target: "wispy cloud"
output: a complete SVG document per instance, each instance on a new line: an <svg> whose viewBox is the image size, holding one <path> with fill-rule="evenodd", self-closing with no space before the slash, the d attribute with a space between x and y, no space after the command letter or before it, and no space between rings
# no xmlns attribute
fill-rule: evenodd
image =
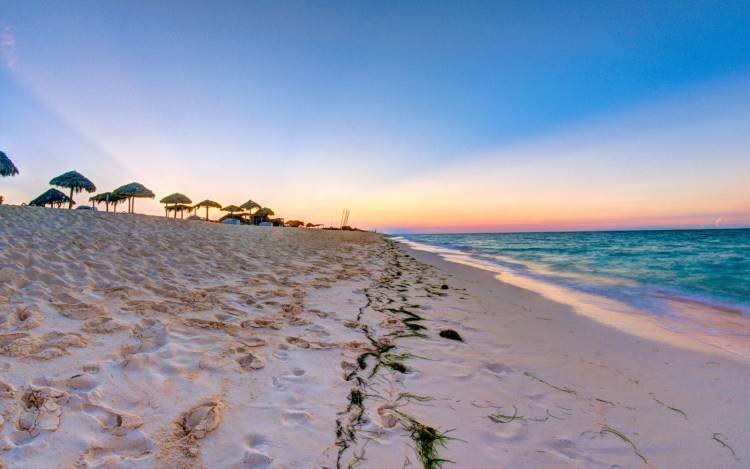
<svg viewBox="0 0 750 469"><path fill-rule="evenodd" d="M0 30L0 52L6 65L9 69L14 70L16 66L16 39L12 31L11 26L7 25Z"/></svg>

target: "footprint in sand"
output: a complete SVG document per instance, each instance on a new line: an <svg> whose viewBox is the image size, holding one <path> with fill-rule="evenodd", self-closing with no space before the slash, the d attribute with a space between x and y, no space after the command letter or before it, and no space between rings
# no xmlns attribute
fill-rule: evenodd
<svg viewBox="0 0 750 469"><path fill-rule="evenodd" d="M273 459L266 454L263 450L269 441L266 435L256 433L247 435L245 446L245 450L241 460L230 467L237 469L259 469L272 467Z"/></svg>
<svg viewBox="0 0 750 469"><path fill-rule="evenodd" d="M83 412L96 420L103 429L117 436L123 436L132 430L139 428L143 425L143 421L139 416L120 411L117 411L100 405L90 404L83 404L82 407Z"/></svg>
<svg viewBox="0 0 750 469"><path fill-rule="evenodd" d="M65 393L49 388L30 388L22 395L18 405L19 411L18 419L16 423L16 432L11 436L15 444L22 444L36 437L42 432L52 432L58 430L63 411L57 400L65 398Z"/></svg>
<svg viewBox="0 0 750 469"><path fill-rule="evenodd" d="M312 415L308 412L301 410L289 409L285 409L282 413L282 424L289 426L296 426L306 424L312 419Z"/></svg>
<svg viewBox="0 0 750 469"><path fill-rule="evenodd" d="M273 459L267 455L257 451L249 450L244 453L242 461L237 463L232 466L233 469L263 469L272 467Z"/></svg>
<svg viewBox="0 0 750 469"><path fill-rule="evenodd" d="M221 423L223 414L224 406L222 402L215 400L207 400L184 413L178 421L179 433L190 440L196 440L205 438L211 432L217 429Z"/></svg>
<svg viewBox="0 0 750 469"><path fill-rule="evenodd" d="M485 366L486 371L493 375L501 378L507 376L513 369L501 363L492 363L494 364L489 364Z"/></svg>
<svg viewBox="0 0 750 469"><path fill-rule="evenodd" d="M244 354L244 355L237 359L237 361L241 368L245 371L250 371L257 370L261 369L265 367L265 360L259 356L249 353Z"/></svg>
<svg viewBox="0 0 750 469"><path fill-rule="evenodd" d="M165 326L161 321L153 319L144 319L132 329L132 342L122 347L121 354L124 357L139 353L149 353L157 350L167 344L168 340L168 334Z"/></svg>
<svg viewBox="0 0 750 469"><path fill-rule="evenodd" d="M63 388L73 393L78 393L91 391L101 384L101 380L87 373L78 373L66 379L58 380L51 382L52 385Z"/></svg>
<svg viewBox="0 0 750 469"><path fill-rule="evenodd" d="M154 452L154 447L150 440L143 435L140 431L133 431L123 436L111 438L102 444L91 447L84 452L80 457L75 467L100 467L104 468L117 467L132 467L133 462L143 459L147 457Z"/></svg>

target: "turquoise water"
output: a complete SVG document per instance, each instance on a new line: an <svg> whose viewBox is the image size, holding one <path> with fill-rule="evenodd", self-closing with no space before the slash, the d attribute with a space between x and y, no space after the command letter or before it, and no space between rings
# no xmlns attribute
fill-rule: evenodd
<svg viewBox="0 0 750 469"><path fill-rule="evenodd" d="M656 314L669 312L667 300L685 300L738 311L750 317L750 229L712 229L702 230L537 233L400 235L407 240L462 252L466 255L497 264L518 274L591 294L600 295Z"/></svg>

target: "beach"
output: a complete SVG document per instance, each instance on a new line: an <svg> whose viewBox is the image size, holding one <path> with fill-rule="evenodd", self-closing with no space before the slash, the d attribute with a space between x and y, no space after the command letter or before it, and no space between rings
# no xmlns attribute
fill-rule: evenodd
<svg viewBox="0 0 750 469"><path fill-rule="evenodd" d="M447 261L437 254L415 250L382 235L364 232L224 225L140 215L0 206L0 467L228 467L232 468L365 467L696 467L740 468L750 464L750 411L746 406L750 367L741 355L623 328L582 314L573 307L502 281L502 275Z"/></svg>

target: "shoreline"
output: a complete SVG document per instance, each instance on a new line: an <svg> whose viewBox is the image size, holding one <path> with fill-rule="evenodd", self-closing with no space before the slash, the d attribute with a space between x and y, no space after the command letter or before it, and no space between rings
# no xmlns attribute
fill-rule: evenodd
<svg viewBox="0 0 750 469"><path fill-rule="evenodd" d="M593 320L536 293L501 282L490 273L407 248L373 233L228 226L149 217L0 206L0 461L8 467L48 466L217 467L248 468L293 467L553 467L741 467L750 459L745 392L750 386L750 368L736 360L633 336Z"/></svg>
<svg viewBox="0 0 750 469"><path fill-rule="evenodd" d="M661 297L664 302L673 308L670 312L660 313L645 310L598 294L578 291L563 286L521 275L503 266L479 259L460 251L396 237L398 242L412 251L434 254L441 265L460 264L491 273L499 281L538 293L546 298L572 307L576 313L632 334L687 348L712 353L722 353L748 364L750 360L750 319L745 317L742 311L716 305L710 305L686 298L672 297Z"/></svg>
<svg viewBox="0 0 750 469"><path fill-rule="evenodd" d="M449 261L434 253L416 250L399 243L400 248L419 261L433 266L448 274L449 281L472 294L480 307L474 313L492 316L463 323L482 330L487 352L502 346L502 364L507 369L531 368L536 376L543 376L547 385L577 393L592 392L593 401L587 405L600 425L618 429L634 443L653 467L742 467L750 458L750 452L740 443L750 437L745 423L750 415L743 405L744 391L750 383L750 369L746 361L710 347L688 347L632 334L575 311L574 307L546 298L539 293L504 282L491 272ZM556 445L555 441L577 442L569 448L571 458L561 466L584 460L596 467L598 463L578 453L580 437L592 430L583 430L577 435L565 425L577 426L580 422L569 422L550 432L549 439L537 444L546 452ZM717 433L733 439L732 451L728 451L712 437ZM561 461L540 461L541 465L559 466ZM639 466L638 461L630 460L625 466ZM530 396L525 386L521 394Z"/></svg>

